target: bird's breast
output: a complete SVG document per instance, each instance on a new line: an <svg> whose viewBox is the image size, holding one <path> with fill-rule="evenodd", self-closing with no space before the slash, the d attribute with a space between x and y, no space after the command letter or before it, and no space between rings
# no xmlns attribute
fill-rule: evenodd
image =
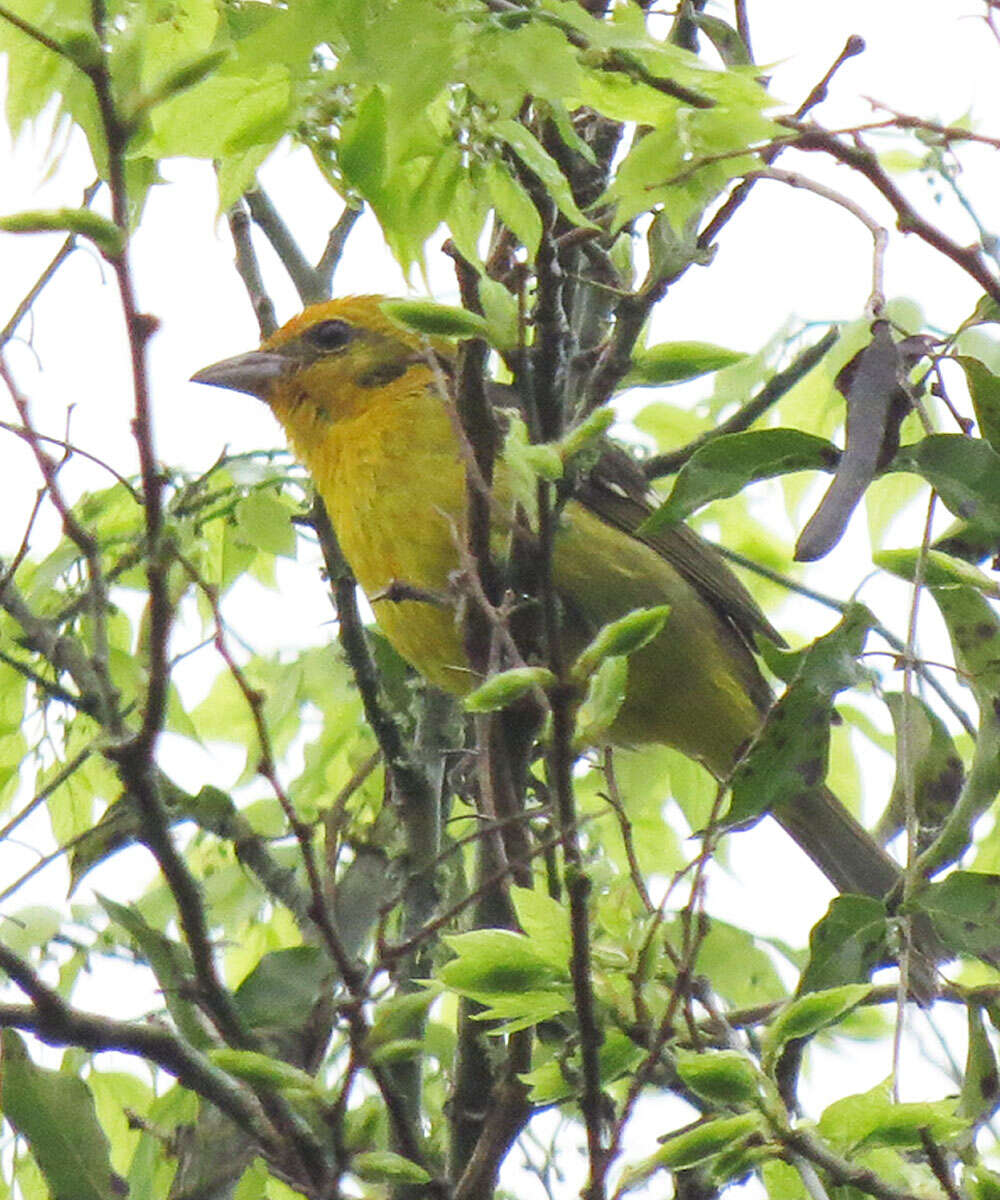
<svg viewBox="0 0 1000 1200"><path fill-rule="evenodd" d="M307 464L328 509L346 559L375 610L380 627L397 650L434 683L450 691L467 691L473 683L466 666L450 578L460 564L460 548L465 541L465 473L451 420L439 401L419 397L397 399L390 405L329 426L320 446L315 447ZM428 594L428 602L383 597L390 588L397 597L408 590Z"/></svg>

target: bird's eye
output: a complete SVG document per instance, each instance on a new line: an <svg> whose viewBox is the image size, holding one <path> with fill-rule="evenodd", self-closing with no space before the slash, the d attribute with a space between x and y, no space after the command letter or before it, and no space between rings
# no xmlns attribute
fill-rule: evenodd
<svg viewBox="0 0 1000 1200"><path fill-rule="evenodd" d="M331 319L322 321L313 326L306 332L305 336L309 343L321 350L330 351L341 349L348 343L354 331L352 327L348 322L338 319Z"/></svg>

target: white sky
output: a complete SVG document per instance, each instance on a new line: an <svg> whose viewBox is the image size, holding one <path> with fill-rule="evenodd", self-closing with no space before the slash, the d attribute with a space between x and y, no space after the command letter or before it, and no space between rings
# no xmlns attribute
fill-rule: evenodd
<svg viewBox="0 0 1000 1200"><path fill-rule="evenodd" d="M235 451L281 445L281 433L265 408L246 397L205 389L187 382L194 369L256 344L256 325L235 271L227 226L216 215L213 177L208 164L165 162L166 186L155 188L133 250L140 303L162 322L150 350L158 448L162 460L192 471L206 468L226 446ZM1000 109L1000 47L983 27L977 0L842 0L838 3L751 0L750 15L758 62L772 64L773 92L794 107L824 72L851 33L863 33L869 49L843 67L817 117L832 128L872 118L867 95L903 111L956 122L967 113L996 135ZM792 315L849 320L860 316L870 288L870 237L859 224L814 196L762 182L759 193L725 232L711 270L692 269L660 309L656 339L700 338L751 351L764 343ZM121 325L111 279L91 252L78 252L41 298L9 360L43 430L61 436L72 405L72 437L131 475L136 468ZM766 824L734 841L734 876L717 873L710 898L712 912L751 913L758 929L801 938L817 919L831 894L806 860L787 853L782 834ZM43 143L26 136L13 148L0 133L0 214L38 207L74 206L94 173L79 138L72 138L54 172ZM330 637L328 598L312 568L289 568L283 595L248 587L240 623L261 651L280 648L294 635L312 643ZM964 275L911 240L895 237L887 261L887 294L919 294L932 324L953 326L972 309L979 291ZM280 150L263 170L263 184L313 257L338 211L305 155ZM16 549L38 483L28 451L7 435L0 439L0 555ZM18 237L0 234L0 326L61 242L57 236ZM338 290L401 292L406 284L370 227L354 234L338 276ZM817 585L844 595L866 571L863 521L854 521L851 540L816 570ZM868 188L815 157L787 154L780 165L808 173L852 194L888 221ZM970 150L967 186L993 220L1000 176L997 154ZM299 306L266 247L260 253L282 320ZM77 459L64 474L66 489L100 486L106 481ZM440 298L451 299L451 276L431 252L432 279ZM930 189L914 176L908 193L933 216ZM197 755L177 769L196 778L213 764ZM867 1086L886 1074L888 1063L881 1055L867 1071ZM58 870L47 874L39 896L54 897ZM0 419L17 419L7 399L0 396ZM957 222L957 236L972 239L971 226ZM54 533L51 524L39 530L39 544ZM771 861L781 861L781 877L775 879Z"/></svg>

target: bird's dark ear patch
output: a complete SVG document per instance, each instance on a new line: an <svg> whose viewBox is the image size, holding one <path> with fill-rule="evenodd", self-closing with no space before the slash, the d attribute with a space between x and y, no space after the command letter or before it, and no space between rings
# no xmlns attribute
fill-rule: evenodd
<svg viewBox="0 0 1000 1200"><path fill-rule="evenodd" d="M325 352L330 352L342 349L351 341L356 332L355 328L348 322L340 319L330 319L321 321L310 327L303 335L303 340L313 347Z"/></svg>
<svg viewBox="0 0 1000 1200"><path fill-rule="evenodd" d="M356 378L355 383L364 388L376 388L384 386L403 376L412 364L410 360L396 360L376 364Z"/></svg>

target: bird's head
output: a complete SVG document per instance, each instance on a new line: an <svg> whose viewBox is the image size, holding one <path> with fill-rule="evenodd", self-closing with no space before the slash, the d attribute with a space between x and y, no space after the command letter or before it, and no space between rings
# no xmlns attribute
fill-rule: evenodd
<svg viewBox="0 0 1000 1200"><path fill-rule="evenodd" d="M415 366L428 366L428 354L443 355L441 347L429 347L425 339L393 322L381 309L382 296L365 295L342 298L312 305L265 340L259 349L220 361L197 372L192 381L244 392L264 400L281 420L293 419L305 405L315 410L315 415L328 422L353 416L381 400L387 394L385 389Z"/></svg>

